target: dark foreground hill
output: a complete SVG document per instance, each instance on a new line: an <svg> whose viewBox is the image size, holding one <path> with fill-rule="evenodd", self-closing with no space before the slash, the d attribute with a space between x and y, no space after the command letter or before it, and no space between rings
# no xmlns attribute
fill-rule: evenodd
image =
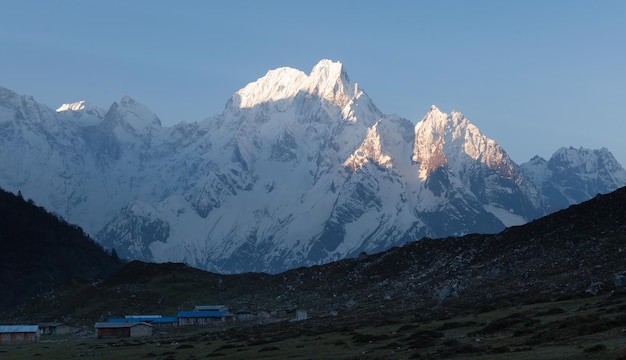
<svg viewBox="0 0 626 360"><path fill-rule="evenodd" d="M127 313L175 313L177 309L188 308L198 304L222 303L234 308L261 310L305 308L316 314L359 312L357 316L383 317L392 316L427 317L449 313L484 311L501 306L566 299L626 288L626 187L598 197L522 226L513 227L494 235L472 235L442 239L424 239L377 254L363 254L357 259L348 259L324 265L296 269L276 275L257 273L222 275L201 271L182 264L153 264L134 261L100 284L74 282L58 289L26 307L23 316L52 320L69 315L89 322Z"/></svg>
<svg viewBox="0 0 626 360"><path fill-rule="evenodd" d="M201 304L225 304L232 309L246 309L250 311L307 309L309 319L301 322L282 321L268 324L242 325L216 329L199 329L194 335L173 333L161 338L132 342L81 344L75 345L87 354L96 352L104 357L120 355L114 347L134 353L128 357L182 358L223 356L246 358L263 354L263 358L432 358L585 359L624 358L626 352L626 265L626 187L521 226L510 228L496 235L473 235L435 240L424 239L380 253L308 268L301 268L275 275L255 273L224 275L209 273L180 264L152 264L135 261L100 283L74 281L47 293L27 305L2 317L11 321L69 321L92 329L94 321L130 314L162 314L168 317Z"/></svg>
<svg viewBox="0 0 626 360"><path fill-rule="evenodd" d="M70 224L29 201L25 201L20 194L17 196L0 189L0 310L25 302L33 296L50 290L71 279L97 279L106 277L118 269L122 264L116 257L109 254L85 234L81 228Z"/></svg>

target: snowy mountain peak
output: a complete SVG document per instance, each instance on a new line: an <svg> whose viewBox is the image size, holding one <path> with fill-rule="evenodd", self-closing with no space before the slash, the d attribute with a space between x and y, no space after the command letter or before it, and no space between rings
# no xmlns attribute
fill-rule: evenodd
<svg viewBox="0 0 626 360"><path fill-rule="evenodd" d="M445 115L437 106L433 104L430 108L426 116L427 116L432 113L435 114L441 114Z"/></svg>
<svg viewBox="0 0 626 360"><path fill-rule="evenodd" d="M594 149L567 147L562 147L553 154L548 161L536 156L526 163L520 165L524 172L541 192L545 203L550 204L547 211L554 211L562 209L574 203L578 203L594 196L599 193L606 193L614 190L626 182L626 171L606 148Z"/></svg>
<svg viewBox="0 0 626 360"><path fill-rule="evenodd" d="M14 102L19 96L18 94L9 89L2 87L0 87L0 105L5 106L10 102Z"/></svg>
<svg viewBox="0 0 626 360"><path fill-rule="evenodd" d="M24 195L86 229L103 246L116 249L119 254L148 261L176 261L218 272L266 271L277 272L298 266L312 265L378 251L428 236L432 238L476 232L498 232L505 226L520 224L608 189L626 185L626 172L602 149L593 157L573 148L559 150L565 160L536 161L539 176L527 177L494 140L485 137L461 112L444 113L434 105L418 125L400 117L383 115L361 89L349 80L342 63L322 59L308 74L292 68L277 68L235 93L221 114L200 123L161 128L158 116L127 95L112 105L96 126L85 126L87 103L67 104L60 113L37 103L31 98L0 89L0 186Z"/></svg>
<svg viewBox="0 0 626 360"><path fill-rule="evenodd" d="M104 117L107 111L85 100L82 100L77 102L64 104L57 108L55 112L65 115L74 120L77 124L85 126L88 125L93 125L99 123Z"/></svg>
<svg viewBox="0 0 626 360"><path fill-rule="evenodd" d="M45 124L46 127L51 130L57 126L58 122L55 117L55 113L45 106L38 103L32 96L22 95L16 93L8 89L0 87L0 123L15 121L29 123L34 123Z"/></svg>
<svg viewBox="0 0 626 360"><path fill-rule="evenodd" d="M128 96L124 96L119 102L114 102L109 109L105 116L105 120L107 123L114 124L120 123L128 125L136 131L140 131L153 126L161 127L161 120L151 111L147 107Z"/></svg>
<svg viewBox="0 0 626 360"><path fill-rule="evenodd" d="M421 128L423 128L423 131L427 131L436 133L440 133L443 128L450 125L448 124L453 120L448 114L442 111L434 105L432 105L428 112L421 121L417 123L416 127L416 131Z"/></svg>
<svg viewBox="0 0 626 360"><path fill-rule="evenodd" d="M81 115L88 115L84 116L85 120L90 119L98 121L103 119L105 114L106 114L106 110L99 107L85 100L81 100L74 103L64 104L60 106L56 109L56 112L61 113L71 113L75 117L81 117Z"/></svg>
<svg viewBox="0 0 626 360"><path fill-rule="evenodd" d="M563 147L556 151L549 161L549 165L553 171L562 171L562 169L574 169L581 174L586 174L595 177L598 167L611 169L611 173L618 176L622 180L626 180L626 172L612 155L606 148L595 149L577 148L571 147L567 148Z"/></svg>
<svg viewBox="0 0 626 360"><path fill-rule="evenodd" d="M353 172L355 172L364 166L367 162L371 161L383 168L389 169L394 167L392 160L392 157L385 153L384 152L380 134L378 130L380 121L373 126L369 128L366 136L361 145L343 164L343 166L348 168Z"/></svg>
<svg viewBox="0 0 626 360"><path fill-rule="evenodd" d="M313 68L310 75L311 78L330 79L334 81L340 78L343 78L349 82L347 74L342 63L338 61L334 61L327 59L323 59L316 64Z"/></svg>
<svg viewBox="0 0 626 360"><path fill-rule="evenodd" d="M254 82L250 83L235 93L234 98L239 99L234 103L241 108L251 108L262 103L277 101L295 97L302 89L307 80L307 75L303 72L299 70L287 67L280 68L268 71L266 75Z"/></svg>
<svg viewBox="0 0 626 360"><path fill-rule="evenodd" d="M412 160L420 164L419 177L422 179L426 179L430 173L434 172L438 168L446 166L448 162L443 150L446 134L449 134L451 129L450 123L451 119L448 115L440 110L433 104L429 111L421 121L416 124L415 129L415 139Z"/></svg>
<svg viewBox="0 0 626 360"><path fill-rule="evenodd" d="M330 101L342 107L346 106L350 100L352 100L355 94L359 90L353 85L352 85L342 63L329 60L322 60L313 68L309 77L310 87L309 92L316 93L322 98Z"/></svg>
<svg viewBox="0 0 626 360"><path fill-rule="evenodd" d="M362 93L356 85L351 83L342 63L329 60L323 60L314 66L309 75L299 70L288 67L283 67L268 71L265 76L247 85L235 93L229 105L234 105L240 108L251 108L260 104L292 99L299 93L305 93L317 95L321 98L326 100L343 108L351 102L354 98L358 98Z"/></svg>
<svg viewBox="0 0 626 360"><path fill-rule="evenodd" d="M468 165L468 161L478 161L495 170L505 177L511 179L515 171L515 165L503 149L493 140L487 137L460 112L452 111L449 115L443 112L433 105L428 113L415 127L415 145L412 160L421 164L419 177L424 178L441 166L448 166L454 173L462 173Z"/></svg>
<svg viewBox="0 0 626 360"><path fill-rule="evenodd" d="M77 102L71 103L62 104L59 108L56 109L57 112L70 111L78 111L87 109L93 107L93 105L84 100L82 100Z"/></svg>

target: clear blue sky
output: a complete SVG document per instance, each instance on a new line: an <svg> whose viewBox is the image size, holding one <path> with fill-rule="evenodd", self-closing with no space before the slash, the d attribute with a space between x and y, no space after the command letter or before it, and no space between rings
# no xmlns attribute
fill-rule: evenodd
<svg viewBox="0 0 626 360"><path fill-rule="evenodd" d="M417 123L434 103L444 112L461 111L488 136L499 142L518 164L537 154L547 158L560 146L607 147L626 167L626 26L626 1L527 0L391 1L235 1L161 1L125 0L121 1L3 0L0 7L0 85L29 96L51 107L84 99L106 108L126 94L152 109L166 125L197 121L221 112L232 93L277 67L289 66L308 72L322 58L342 61L352 81L358 83L384 113L396 113Z"/></svg>

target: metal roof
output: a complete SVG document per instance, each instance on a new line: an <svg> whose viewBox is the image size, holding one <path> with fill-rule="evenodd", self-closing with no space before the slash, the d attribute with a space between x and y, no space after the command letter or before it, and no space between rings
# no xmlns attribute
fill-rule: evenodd
<svg viewBox="0 0 626 360"><path fill-rule="evenodd" d="M39 323L38 325L40 328L45 327L57 327L63 325L64 325L64 323L54 322L46 322L42 323Z"/></svg>
<svg viewBox="0 0 626 360"><path fill-rule="evenodd" d="M38 325L0 325L0 333L7 333L20 332L24 333L37 332L39 328Z"/></svg>
<svg viewBox="0 0 626 360"><path fill-rule="evenodd" d="M160 318L163 316L161 315L125 315L125 318L130 319L151 319Z"/></svg>
<svg viewBox="0 0 626 360"><path fill-rule="evenodd" d="M136 323L144 321L144 319L123 318L122 318L109 318L107 322L110 323Z"/></svg>
<svg viewBox="0 0 626 360"><path fill-rule="evenodd" d="M95 324L95 328L128 328L133 327L139 325L143 325L152 327L152 325L148 323L142 322L138 322L118 323L98 322L96 323Z"/></svg>
<svg viewBox="0 0 626 360"><path fill-rule="evenodd" d="M194 307L194 311L216 311L225 310L227 306L223 305L199 305Z"/></svg>
<svg viewBox="0 0 626 360"><path fill-rule="evenodd" d="M173 323L178 322L178 318L176 317L162 317L162 318L154 320L153 323Z"/></svg>
<svg viewBox="0 0 626 360"><path fill-rule="evenodd" d="M143 322L160 323L177 322L179 318L175 317L163 317L159 315L159 317L151 318L147 317L135 318L130 317L124 318L109 318L107 323L134 323Z"/></svg>
<svg viewBox="0 0 626 360"><path fill-rule="evenodd" d="M231 317L235 315L231 313L226 311L189 311L187 312L179 312L178 315L179 318L212 318Z"/></svg>

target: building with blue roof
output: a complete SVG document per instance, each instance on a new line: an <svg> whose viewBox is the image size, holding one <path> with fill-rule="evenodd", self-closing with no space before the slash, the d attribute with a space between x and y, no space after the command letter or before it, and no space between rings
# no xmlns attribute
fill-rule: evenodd
<svg viewBox="0 0 626 360"><path fill-rule="evenodd" d="M123 318L109 318L107 323L138 323L143 322L151 324L158 327L165 327L174 326L178 325L178 317L164 317L160 315L127 315Z"/></svg>
<svg viewBox="0 0 626 360"><path fill-rule="evenodd" d="M228 311L228 308L224 305L197 305L199 306L195 306L193 311Z"/></svg>

